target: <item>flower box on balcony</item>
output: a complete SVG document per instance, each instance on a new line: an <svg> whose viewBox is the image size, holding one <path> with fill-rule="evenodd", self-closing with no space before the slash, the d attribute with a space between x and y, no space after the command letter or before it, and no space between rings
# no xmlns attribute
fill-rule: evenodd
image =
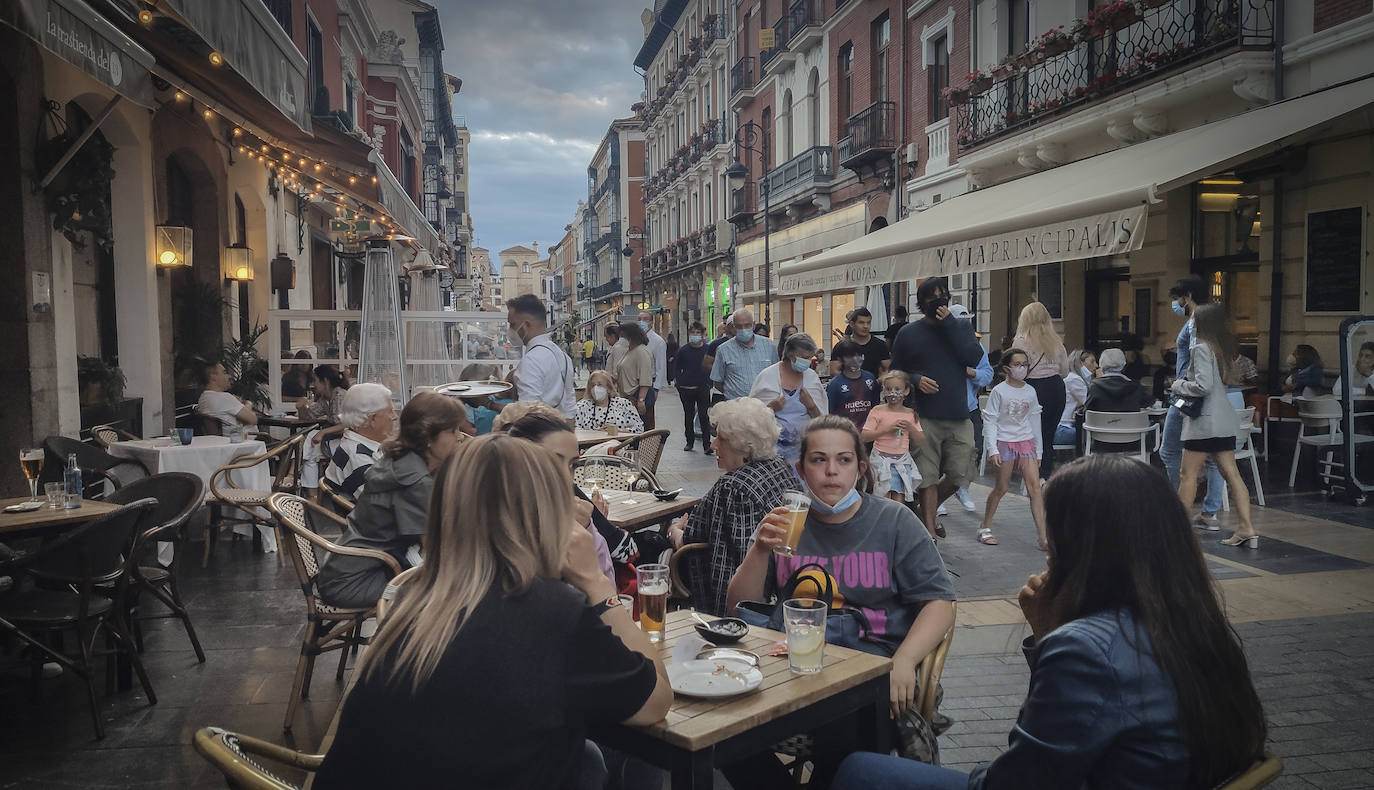
<svg viewBox="0 0 1374 790"><path fill-rule="evenodd" d="M1044 58L1053 57L1068 51L1074 47L1077 42L1074 36L1061 25L1044 33L1033 42L1032 48L1038 50L1043 53Z"/></svg>
<svg viewBox="0 0 1374 790"><path fill-rule="evenodd" d="M958 88L954 87L944 88L944 95L947 101L951 105L961 105L967 103L970 98L970 90L966 87Z"/></svg>
<svg viewBox="0 0 1374 790"><path fill-rule="evenodd" d="M993 77L986 75L979 74L970 78L968 89L971 95L978 95L983 93L990 89L993 83Z"/></svg>

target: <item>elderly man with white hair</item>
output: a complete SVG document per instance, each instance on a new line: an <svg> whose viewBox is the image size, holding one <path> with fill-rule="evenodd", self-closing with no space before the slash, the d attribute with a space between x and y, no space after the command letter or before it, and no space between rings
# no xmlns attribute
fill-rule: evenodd
<svg viewBox="0 0 1374 790"><path fill-rule="evenodd" d="M1089 385L1084 410L1089 411L1124 413L1138 411L1151 403L1151 397L1138 382L1124 375L1126 360L1123 350L1110 348L1103 351L1099 358L1099 373Z"/></svg>
<svg viewBox="0 0 1374 790"><path fill-rule="evenodd" d="M391 390L381 384L361 383L351 387L344 396L340 416L341 423L346 429L331 455L331 461L326 473L326 479L341 493L355 499L361 491L366 473L372 463L381 443L393 433L396 417Z"/></svg>
<svg viewBox="0 0 1374 790"><path fill-rule="evenodd" d="M735 330L734 338L718 346L710 373L714 388L722 393L727 401L748 396L751 388L760 373L777 362L777 349L770 343L756 338L755 331L755 318L751 311L742 308L733 314L732 322Z"/></svg>

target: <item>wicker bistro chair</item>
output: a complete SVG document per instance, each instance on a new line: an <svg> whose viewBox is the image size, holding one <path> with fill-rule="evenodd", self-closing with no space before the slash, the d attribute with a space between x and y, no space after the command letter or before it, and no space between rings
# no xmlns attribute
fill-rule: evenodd
<svg viewBox="0 0 1374 790"><path fill-rule="evenodd" d="M419 573L420 565L406 570L395 576L386 586L376 608L378 627L383 623L400 592L400 588Z"/></svg>
<svg viewBox="0 0 1374 790"><path fill-rule="evenodd" d="M276 519L282 535L283 552L290 554L306 602L307 628L283 726L289 732L299 701L308 697L316 657L333 649L341 652L336 679L342 681L349 651L369 641L361 635L362 622L377 615L376 605L363 608L339 608L325 603L320 599L316 585L321 565L315 552L317 548L327 553L372 558L387 565L395 575L402 571L396 560L384 551L340 546L318 535L307 526L307 511L320 507L292 494L274 492L268 499L267 506Z"/></svg>
<svg viewBox="0 0 1374 790"><path fill-rule="evenodd" d="M620 444L616 449L617 454L626 451L630 451L636 454L643 468L652 474L656 475L665 445L670 434L669 429L657 429L635 435Z"/></svg>
<svg viewBox="0 0 1374 790"><path fill-rule="evenodd" d="M90 430L91 439L102 449L108 450L111 445L120 441L135 440L140 438L127 431L118 428L112 425L95 425Z"/></svg>
<svg viewBox="0 0 1374 790"><path fill-rule="evenodd" d="M112 660L116 652L127 656L151 705L158 701L123 619L124 602L131 561L122 556L135 535L145 526L157 501L144 498L68 531L30 554L21 554L0 564L0 574L8 575L19 570L64 586L61 590L31 589L0 598L0 630L7 631L34 651L34 684L42 661L56 661L86 683L96 738L103 739L104 729L93 677L95 657L103 655ZM40 636L69 630L76 631L79 654L71 657L49 646ZM113 661L106 661L106 689L114 690ZM113 642L109 650L96 647L102 631Z"/></svg>
<svg viewBox="0 0 1374 790"><path fill-rule="evenodd" d="M1280 759L1274 755L1267 753L1248 769L1226 783L1219 786L1216 790L1257 790L1268 785L1282 773L1283 765Z"/></svg>
<svg viewBox="0 0 1374 790"><path fill-rule="evenodd" d="M585 486L585 481L588 476L588 468L600 463L603 475L602 487L615 490L627 490L650 491L659 487L656 477L647 468L641 470L634 462L613 456L582 457L574 461L572 467L574 483Z"/></svg>
<svg viewBox="0 0 1374 790"><path fill-rule="evenodd" d="M150 515L148 528L135 537L130 556L128 585L130 622L138 649L143 652L143 634L138 622L148 619L174 617L181 620L199 662L204 663L206 658L179 590L178 572L189 519L200 507L204 497L204 485L197 475L181 472L169 472L141 479L115 492L106 500L119 504L126 504L145 497L156 498L157 504ZM148 565L142 564L149 546L165 542L172 546L171 563L165 566L158 561ZM169 611L153 615L145 614L139 605L141 594L145 592L159 601Z"/></svg>
<svg viewBox="0 0 1374 790"><path fill-rule="evenodd" d="M333 509L335 513L345 517L352 512L356 505L355 501L336 488L334 483L330 482L324 474L320 474L318 483L321 494L321 500Z"/></svg>
<svg viewBox="0 0 1374 790"><path fill-rule="evenodd" d="M325 755L299 752L286 747L216 727L203 727L195 733L193 743L197 752L223 775L229 787L245 790L299 790L299 786L277 776L267 769L259 758L304 770L313 775L321 766Z"/></svg>
<svg viewBox="0 0 1374 790"><path fill-rule="evenodd" d="M302 431L263 454L239 458L215 471L209 479L210 494L207 504L210 509L210 520L206 530L202 567L206 567L221 528L239 523L267 526L272 526L271 521L265 510L269 498L274 492L285 491L293 493L299 492L301 455L306 433ZM246 489L238 486L232 479L232 473L236 470L252 468L261 464L268 464L273 477L269 490ZM247 516L226 516L224 508L235 508Z"/></svg>

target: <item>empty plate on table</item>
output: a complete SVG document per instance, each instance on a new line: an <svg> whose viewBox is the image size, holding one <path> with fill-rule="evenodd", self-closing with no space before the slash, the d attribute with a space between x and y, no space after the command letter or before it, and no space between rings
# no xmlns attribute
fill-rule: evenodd
<svg viewBox="0 0 1374 790"><path fill-rule="evenodd" d="M432 390L439 394L465 398L498 395L506 392L511 389L511 384L504 381L467 380L469 381L450 382L436 387Z"/></svg>
<svg viewBox="0 0 1374 790"><path fill-rule="evenodd" d="M758 668L736 660L692 660L676 664L672 664L667 667L671 687L675 693L702 698L713 698L734 696L756 690L761 684L764 677Z"/></svg>

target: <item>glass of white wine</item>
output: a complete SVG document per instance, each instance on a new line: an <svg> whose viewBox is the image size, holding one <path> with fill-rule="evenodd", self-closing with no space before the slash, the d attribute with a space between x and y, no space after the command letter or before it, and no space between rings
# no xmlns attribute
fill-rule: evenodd
<svg viewBox="0 0 1374 790"><path fill-rule="evenodd" d="M31 493L30 502L38 501L37 492L37 485L44 463L44 450L40 448L22 448L20 452L20 459L23 472L28 481Z"/></svg>
<svg viewBox="0 0 1374 790"><path fill-rule="evenodd" d="M633 468L628 471L628 475L626 488L632 496L636 490L636 484L642 476L642 464L639 458L637 450L619 450L616 455L633 464ZM632 499L627 500L627 503L633 504L636 500Z"/></svg>

